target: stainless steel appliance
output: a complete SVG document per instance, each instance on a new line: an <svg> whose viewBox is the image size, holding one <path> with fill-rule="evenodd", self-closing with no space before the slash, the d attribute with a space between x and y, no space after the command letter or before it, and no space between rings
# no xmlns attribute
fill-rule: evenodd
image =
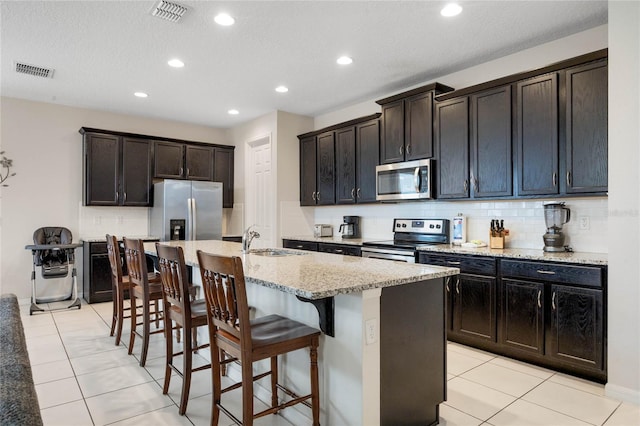
<svg viewBox="0 0 640 426"><path fill-rule="evenodd" d="M567 248L564 243L566 239L562 233L562 228L564 224L570 221L570 209L566 207L564 202L553 202L544 204L544 214L547 231L543 236L544 246L544 251L549 252L564 252Z"/></svg>
<svg viewBox="0 0 640 426"><path fill-rule="evenodd" d="M150 235L156 236L163 241L172 240L200 240L213 239L220 240L222 236L222 198L223 184L218 182L210 182L167 179L154 185L154 203L149 214Z"/></svg>
<svg viewBox="0 0 640 426"><path fill-rule="evenodd" d="M328 237L333 236L333 230L331 225L327 224L318 224L314 225L314 237Z"/></svg>
<svg viewBox="0 0 640 426"><path fill-rule="evenodd" d="M376 166L376 200L382 201L416 200L432 198L431 183L431 166L432 164L430 159L425 159L406 162L382 165Z"/></svg>
<svg viewBox="0 0 640 426"><path fill-rule="evenodd" d="M394 219L393 227L394 233L394 238L390 241L382 241L364 242L362 249L362 257L366 257L400 261L411 263L415 263L416 253L416 248L421 245L450 244L450 224L448 219Z"/></svg>
<svg viewBox="0 0 640 426"><path fill-rule="evenodd" d="M339 228L342 238L349 239L355 239L360 238L360 224L359 226L360 216L343 216L343 222Z"/></svg>

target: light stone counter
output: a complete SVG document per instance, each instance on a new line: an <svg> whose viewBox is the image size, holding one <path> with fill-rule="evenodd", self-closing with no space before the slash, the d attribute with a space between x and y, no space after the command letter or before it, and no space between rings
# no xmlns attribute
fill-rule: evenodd
<svg viewBox="0 0 640 426"><path fill-rule="evenodd" d="M201 250L208 253L226 256L241 256L243 261L245 278L248 282L276 289L309 299L320 299L338 295L412 283L459 274L459 269L453 268L405 263L374 259L289 249L284 249L299 254L284 256L262 256L255 254L241 254L241 243L209 240L205 241L174 241L161 243L183 248L186 264L198 267L196 251ZM145 243L145 251L149 254L156 255L155 243Z"/></svg>
<svg viewBox="0 0 640 426"><path fill-rule="evenodd" d="M489 247L475 248L471 248L454 245L433 245L429 246L418 246L417 251L471 255L479 255L495 257L555 262L581 264L604 265L608 265L608 255L600 253L574 252L560 252L556 253L546 252L542 250L509 248L503 249L490 249Z"/></svg>

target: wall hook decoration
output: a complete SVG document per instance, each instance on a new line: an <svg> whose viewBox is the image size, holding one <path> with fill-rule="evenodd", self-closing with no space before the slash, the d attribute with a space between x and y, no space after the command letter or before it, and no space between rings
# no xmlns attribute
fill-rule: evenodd
<svg viewBox="0 0 640 426"><path fill-rule="evenodd" d="M7 158L4 154L6 152L1 150L0 155L2 155L2 159L0 161L0 165L2 166L2 170L0 173L0 184L5 187L9 185L3 183L10 177L16 175L16 173L11 173L12 159Z"/></svg>

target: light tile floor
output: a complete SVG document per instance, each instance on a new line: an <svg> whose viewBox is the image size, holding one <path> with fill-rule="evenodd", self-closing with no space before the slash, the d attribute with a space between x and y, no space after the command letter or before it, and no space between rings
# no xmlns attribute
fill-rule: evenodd
<svg viewBox="0 0 640 426"><path fill-rule="evenodd" d="M139 342L137 338L133 356L127 355L126 341L116 348L109 334L111 303L82 305L82 310L60 311L28 315L28 306L22 306L22 319L42 415L45 426L104 425L209 425L211 390L209 370L194 373L186 416L179 416L176 403L180 395L181 380L177 377L171 381L169 395L163 395L161 390L164 372L164 343L162 335L153 336L145 369L138 366ZM602 385L453 343L448 343L448 400L440 406L440 425L483 425L506 426L549 425L557 426L573 425L639 426L640 422L640 407L605 397ZM258 425L291 426L283 417L275 415L259 419ZM241 408L239 391L232 391L232 411L239 413ZM224 415L220 424L224 426L234 423ZM196 355L194 362L205 363L205 359Z"/></svg>

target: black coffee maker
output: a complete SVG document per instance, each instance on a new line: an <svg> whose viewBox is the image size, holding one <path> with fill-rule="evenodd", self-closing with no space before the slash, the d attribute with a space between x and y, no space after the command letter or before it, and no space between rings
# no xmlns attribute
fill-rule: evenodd
<svg viewBox="0 0 640 426"><path fill-rule="evenodd" d="M360 218L359 216L343 216L343 222L339 228L342 238L347 239L357 239L361 237L360 232L359 222Z"/></svg>

